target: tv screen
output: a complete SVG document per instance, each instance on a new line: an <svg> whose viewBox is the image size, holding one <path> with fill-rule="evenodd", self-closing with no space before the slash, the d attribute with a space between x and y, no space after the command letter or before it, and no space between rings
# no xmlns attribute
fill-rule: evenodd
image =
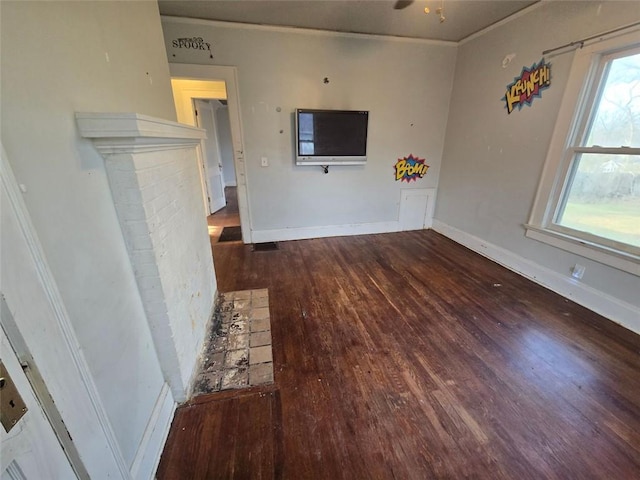
<svg viewBox="0 0 640 480"><path fill-rule="evenodd" d="M368 111L324 110L297 109L295 114L296 126L296 165L332 165L341 164L345 165L362 164L366 162L367 144Z"/></svg>

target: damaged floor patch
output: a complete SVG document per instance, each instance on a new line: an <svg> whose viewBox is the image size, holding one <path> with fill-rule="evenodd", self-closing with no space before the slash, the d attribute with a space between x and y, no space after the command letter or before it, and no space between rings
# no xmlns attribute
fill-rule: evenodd
<svg viewBox="0 0 640 480"><path fill-rule="evenodd" d="M203 354L203 360L194 387L193 396L211 393L218 391L274 383L268 293L267 289L259 289L220 294L219 303Z"/></svg>

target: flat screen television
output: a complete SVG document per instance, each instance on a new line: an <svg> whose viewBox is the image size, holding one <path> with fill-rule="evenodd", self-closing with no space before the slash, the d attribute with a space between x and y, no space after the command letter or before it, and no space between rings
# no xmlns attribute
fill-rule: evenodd
<svg viewBox="0 0 640 480"><path fill-rule="evenodd" d="M328 110L296 109L295 116L296 142L296 165L355 165L367 163L367 145L368 111Z"/></svg>

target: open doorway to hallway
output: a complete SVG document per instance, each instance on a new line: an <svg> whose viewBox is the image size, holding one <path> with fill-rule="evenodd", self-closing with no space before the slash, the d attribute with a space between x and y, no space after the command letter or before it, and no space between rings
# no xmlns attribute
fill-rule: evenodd
<svg viewBox="0 0 640 480"><path fill-rule="evenodd" d="M197 120L194 111L194 99L208 100L209 105L215 105L214 120L220 127L224 122L220 120L223 115L228 122L231 141L227 142L231 155L226 155L220 151L222 178L225 187L237 187L228 191L239 219L235 225L240 227L242 242L246 244L252 243L250 222L248 183L246 176L244 150L238 93L237 73L235 67L210 66L182 64L170 64L174 97L179 122L195 125ZM216 212L207 201L206 178L208 178L207 165L203 164L203 198L209 213ZM233 160L228 162L230 169L225 163L225 158ZM208 225L212 227L220 227L221 225ZM229 210L225 206L223 214Z"/></svg>

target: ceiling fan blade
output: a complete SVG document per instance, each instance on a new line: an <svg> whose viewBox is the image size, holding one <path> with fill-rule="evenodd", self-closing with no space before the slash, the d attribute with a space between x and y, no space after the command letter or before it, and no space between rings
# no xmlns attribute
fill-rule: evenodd
<svg viewBox="0 0 640 480"><path fill-rule="evenodd" d="M401 10L407 7L413 3L415 1L413 0L397 0L393 8L397 10Z"/></svg>

